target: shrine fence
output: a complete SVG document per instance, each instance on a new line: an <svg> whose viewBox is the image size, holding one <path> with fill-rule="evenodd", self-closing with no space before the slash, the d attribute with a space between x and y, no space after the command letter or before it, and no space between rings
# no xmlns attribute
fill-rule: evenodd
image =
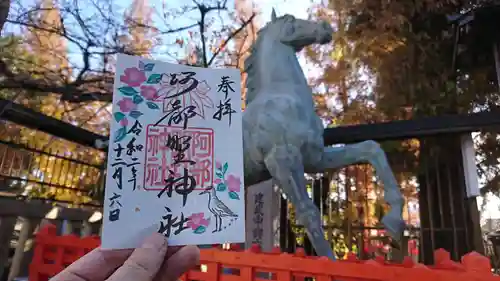
<svg viewBox="0 0 500 281"><path fill-rule="evenodd" d="M0 121L0 281L7 280L11 281L20 276L26 276L33 253L33 234L46 223L56 224L60 234L78 233L89 235L100 231L100 214L105 172L103 168L105 153L97 149L43 131L43 126L49 126L56 131L76 132L80 128L26 109L26 112L21 111L22 106L13 103L3 114ZM22 124L31 113L33 117L29 124ZM10 116L10 111L19 113L15 116ZM0 98L0 109L4 105Z"/></svg>
<svg viewBox="0 0 500 281"><path fill-rule="evenodd" d="M306 256L303 249L299 249L293 254L281 253L279 248L274 248L272 252L262 253L258 245L255 245L245 252L235 248L229 251L218 249L201 249L200 266L184 274L180 280L215 281L247 281L251 280L260 281L272 279L282 281L298 281L311 278L318 281L329 281L333 280L350 281L358 280L385 281L403 280L408 281L480 281L500 281L500 277L492 274L489 259L474 252L463 256L460 263L452 261L448 252L441 249L434 252L435 264L431 266L415 263L410 259L406 259L400 264L387 263L383 258L366 261L361 261L351 254L346 261L332 261L325 258ZM80 238L74 235L56 236L56 226L47 225L37 234L34 257L30 266L29 281L47 281L77 259L100 245L99 237Z"/></svg>

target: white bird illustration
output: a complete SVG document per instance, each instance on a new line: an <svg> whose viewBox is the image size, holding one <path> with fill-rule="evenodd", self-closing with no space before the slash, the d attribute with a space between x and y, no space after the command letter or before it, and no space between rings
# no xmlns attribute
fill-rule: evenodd
<svg viewBox="0 0 500 281"><path fill-rule="evenodd" d="M205 194L209 194L208 208L213 215L215 216L216 220L216 228L212 232L212 233L216 232L220 232L222 229L222 217L232 217L236 218L239 216L230 209L217 197L215 187L209 187L199 194L201 195Z"/></svg>

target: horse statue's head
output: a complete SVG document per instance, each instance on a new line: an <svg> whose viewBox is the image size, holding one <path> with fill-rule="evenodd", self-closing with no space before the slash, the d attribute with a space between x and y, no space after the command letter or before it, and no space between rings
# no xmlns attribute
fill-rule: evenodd
<svg viewBox="0 0 500 281"><path fill-rule="evenodd" d="M273 8L271 16L271 22L266 27L267 30L275 36L276 41L293 48L297 52L301 50L306 46L314 44L325 44L331 41L332 39L333 30L329 23L325 21L318 22L314 21L298 19L291 15L287 14L278 18L274 9Z"/></svg>
<svg viewBox="0 0 500 281"><path fill-rule="evenodd" d="M270 22L259 31L257 38L251 49L251 54L245 61L245 70L248 76L246 85L248 89L247 97L247 104L255 98L259 89L271 83L293 81L294 84L301 83L306 84L304 75L296 57L296 52L298 52L308 45L317 44L326 44L332 40L333 28L325 21L320 22L307 20L297 19L294 16L287 14L278 18L273 8Z"/></svg>

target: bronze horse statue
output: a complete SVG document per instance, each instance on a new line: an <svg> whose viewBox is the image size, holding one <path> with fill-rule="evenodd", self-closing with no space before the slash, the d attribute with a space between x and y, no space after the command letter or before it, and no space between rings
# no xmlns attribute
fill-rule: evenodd
<svg viewBox="0 0 500 281"><path fill-rule="evenodd" d="M317 254L335 260L332 248L325 238L322 226L322 220L318 209L307 194L304 173L317 173L358 163L371 163L384 186L384 199L392 208L382 220L385 227L396 242L400 240L405 225L402 216L403 199L394 176L389 166L384 152L376 142L369 141L338 147L325 147L323 139L324 126L315 112L311 89L308 84L297 58L296 53L310 44L325 44L331 42L333 30L328 23L297 19L290 15L277 17L273 8L271 22L260 30L256 42L253 44L251 54L245 62L245 70L248 75L246 85L247 89L246 108L243 114L243 133L245 182L247 186L272 178L295 207L298 221L303 225Z"/></svg>

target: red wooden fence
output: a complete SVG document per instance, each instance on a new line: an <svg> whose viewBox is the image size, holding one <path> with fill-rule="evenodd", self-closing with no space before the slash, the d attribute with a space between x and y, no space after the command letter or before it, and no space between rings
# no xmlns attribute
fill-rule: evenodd
<svg viewBox="0 0 500 281"><path fill-rule="evenodd" d="M264 281L270 279L263 279L262 272L273 280L285 281L302 280L306 277L312 277L316 281L330 281L334 280L345 281L472 281L500 281L500 277L492 274L489 259L476 253L470 253L462 258L461 264L451 260L448 252L439 249L435 253L435 266L428 266L413 263L410 259L406 259L402 264L393 264L385 262L382 258L366 261L357 260L353 254L345 261L331 261L325 258L309 257L300 249L294 254L281 253L278 248L269 253L261 253L258 246L254 245L251 249L244 251L233 249L229 251L218 249L207 249L201 250L200 263L206 265L206 270L194 269L185 274L181 279L185 281ZM99 245L100 241L98 237L80 238L72 235L64 236L56 236L56 227L49 225L41 230L37 235L34 255L30 268L29 281L47 281L74 261ZM222 268L231 268L231 274L223 273Z"/></svg>

